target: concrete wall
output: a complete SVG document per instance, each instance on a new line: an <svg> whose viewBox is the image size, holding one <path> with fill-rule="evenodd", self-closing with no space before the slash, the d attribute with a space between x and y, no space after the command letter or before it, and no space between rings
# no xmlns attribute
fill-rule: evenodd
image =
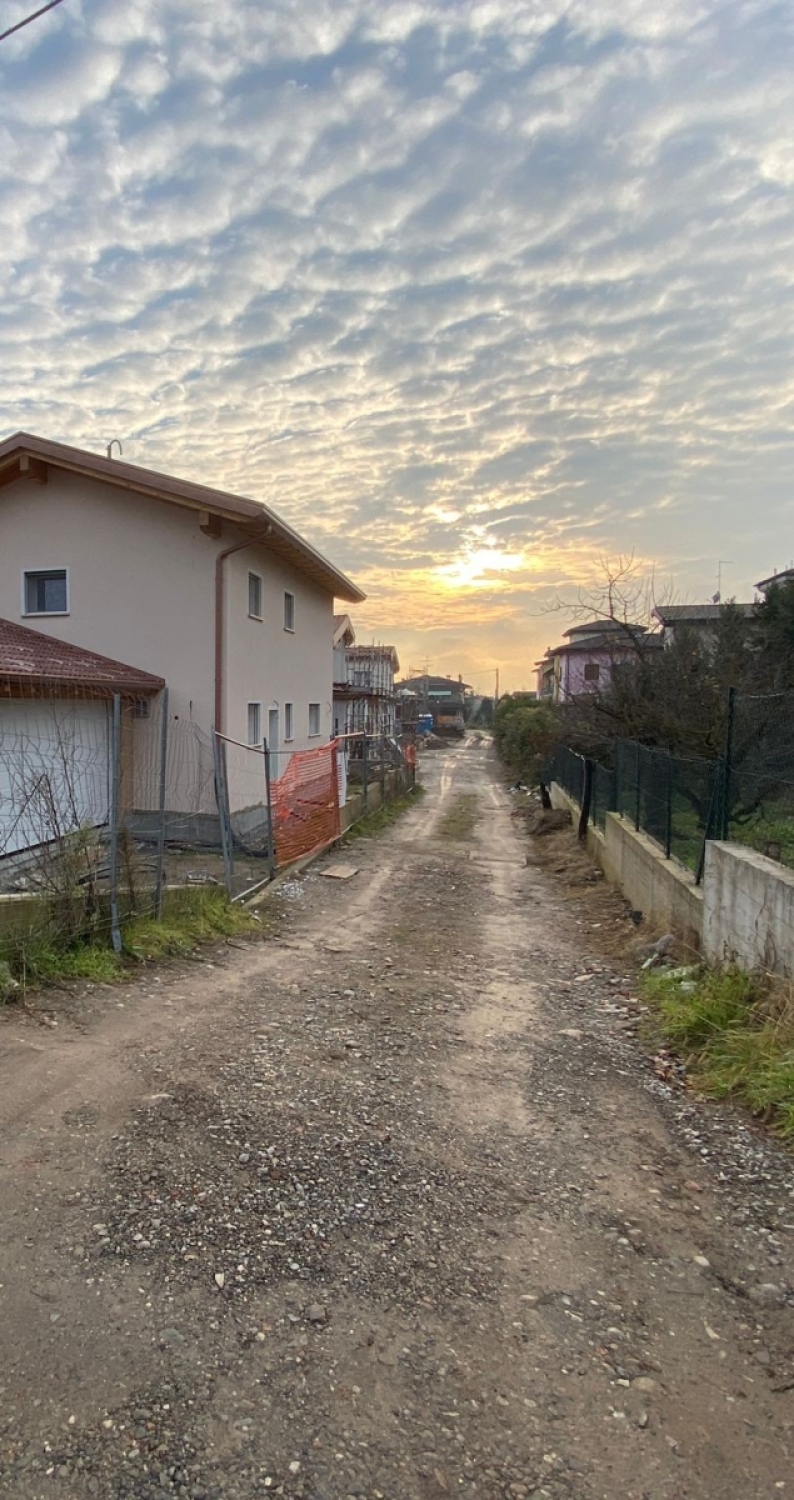
<svg viewBox="0 0 794 1500"><path fill-rule="evenodd" d="M610 882L617 886L635 909L642 911L648 921L654 925L676 933L694 948L700 948L703 925L704 890L696 886L693 875L674 858L666 859L662 850L642 832L637 832L616 813L607 813L603 832L591 826L588 830L587 848ZM550 788L553 806L569 809L578 821L579 805L554 782Z"/></svg>
<svg viewBox="0 0 794 1500"><path fill-rule="evenodd" d="M707 844L704 884L704 916L703 939L706 956L716 962L735 962L745 970L764 968L787 977L794 977L794 871L740 845L710 840Z"/></svg>

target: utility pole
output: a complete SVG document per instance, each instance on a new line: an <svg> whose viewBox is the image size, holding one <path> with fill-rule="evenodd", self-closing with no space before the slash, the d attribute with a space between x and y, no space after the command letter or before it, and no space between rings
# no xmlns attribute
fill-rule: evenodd
<svg viewBox="0 0 794 1500"><path fill-rule="evenodd" d="M500 670L498 666L495 670L495 705L499 703L500 687Z"/></svg>

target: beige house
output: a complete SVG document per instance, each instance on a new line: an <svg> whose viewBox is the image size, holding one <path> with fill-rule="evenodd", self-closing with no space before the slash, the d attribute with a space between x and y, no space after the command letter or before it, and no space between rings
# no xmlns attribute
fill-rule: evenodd
<svg viewBox="0 0 794 1500"><path fill-rule="evenodd" d="M264 504L21 432L0 444L0 617L163 678L169 688L169 713L175 721L187 721L208 734L213 726L235 741L260 745L266 736L278 752L312 747L332 735L332 626L334 597L353 602L364 599L361 590Z"/></svg>

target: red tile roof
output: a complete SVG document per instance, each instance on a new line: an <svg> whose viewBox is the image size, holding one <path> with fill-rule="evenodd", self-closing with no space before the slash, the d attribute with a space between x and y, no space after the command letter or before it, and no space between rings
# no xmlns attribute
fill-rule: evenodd
<svg viewBox="0 0 794 1500"><path fill-rule="evenodd" d="M11 682L23 685L54 684L144 696L156 693L166 685L162 678L7 620L0 619L0 682Z"/></svg>

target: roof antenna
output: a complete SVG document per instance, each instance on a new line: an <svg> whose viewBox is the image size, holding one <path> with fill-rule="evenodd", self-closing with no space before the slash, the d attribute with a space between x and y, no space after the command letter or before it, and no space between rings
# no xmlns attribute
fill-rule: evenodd
<svg viewBox="0 0 794 1500"><path fill-rule="evenodd" d="M114 444L117 444L119 449L119 457L123 456L123 448L120 440L114 438L108 443L106 451L108 459L113 457L112 451Z"/></svg>

